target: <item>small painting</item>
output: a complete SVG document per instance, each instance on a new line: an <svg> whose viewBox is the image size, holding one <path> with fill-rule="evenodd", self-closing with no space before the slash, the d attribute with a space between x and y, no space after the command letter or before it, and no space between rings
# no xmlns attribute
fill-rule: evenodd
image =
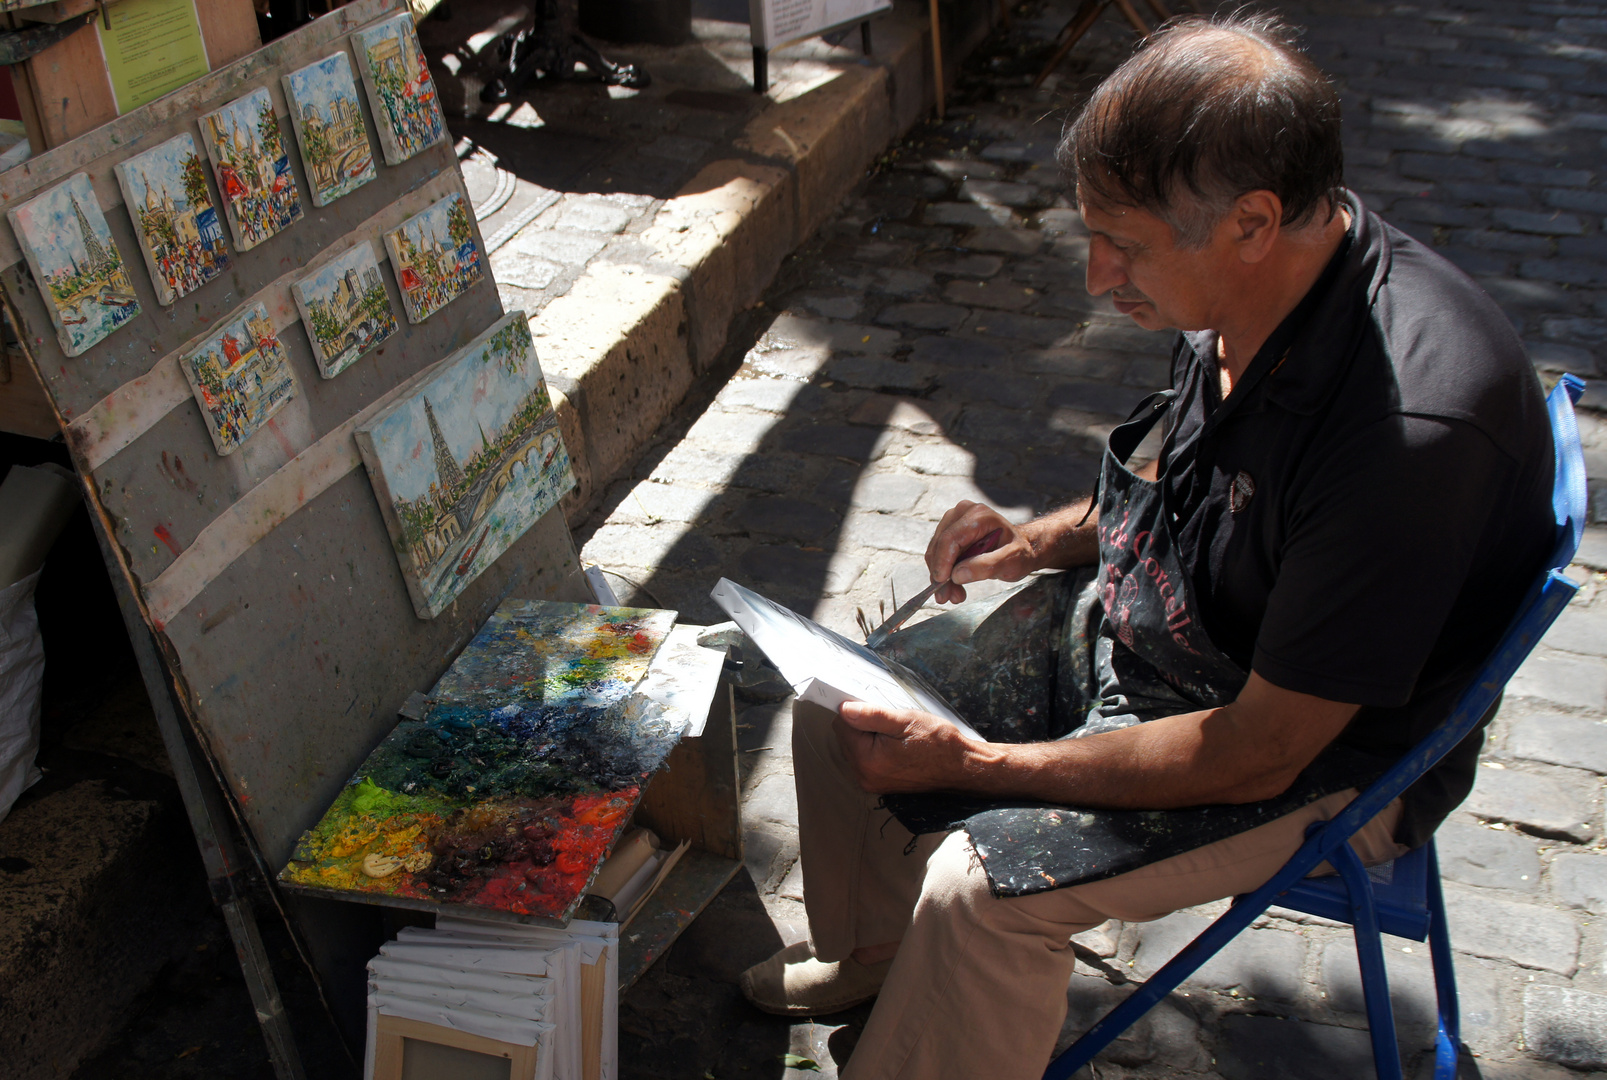
<svg viewBox="0 0 1607 1080"><path fill-rule="evenodd" d="M422 720L403 720L360 766L318 824L301 837L279 881L332 895L378 895L552 918L568 918L599 865L627 824L647 781L680 737L681 725L666 722L660 709L640 696L639 684L673 623L675 611L509 600L502 603L432 691Z"/></svg>
<svg viewBox="0 0 1607 1080"><path fill-rule="evenodd" d="M348 55L341 51L282 77L293 128L298 140L314 206L322 208L375 178L376 172Z"/></svg>
<svg viewBox="0 0 1607 1080"><path fill-rule="evenodd" d="M301 217L303 209L271 97L266 88L259 88L226 106L199 118L204 142L215 172L219 191L239 251L247 251L280 232Z"/></svg>
<svg viewBox="0 0 1607 1080"><path fill-rule="evenodd" d="M206 170L191 135L185 133L115 165L115 172L160 304L169 305L220 275L229 265L222 227L206 184Z"/></svg>
<svg viewBox="0 0 1607 1080"><path fill-rule="evenodd" d="M333 378L398 329L372 244L365 240L292 286L292 293L303 318L322 377Z"/></svg>
<svg viewBox="0 0 1607 1080"><path fill-rule="evenodd" d="M466 200L460 194L453 194L432 205L384 236L410 323L421 323L480 280L483 275L482 260Z"/></svg>
<svg viewBox="0 0 1607 1080"><path fill-rule="evenodd" d="M523 313L515 310L447 360L423 384L356 430L356 439L391 534L415 610L421 618L432 619L575 485L569 459Z"/></svg>
<svg viewBox="0 0 1607 1080"><path fill-rule="evenodd" d="M81 172L8 213L8 219L22 249L67 356L81 355L141 312L125 262L115 244L88 175Z"/></svg>
<svg viewBox="0 0 1607 1080"><path fill-rule="evenodd" d="M368 94L386 164L395 166L446 138L446 130L438 99L411 15L406 12L373 27L353 32L351 39Z"/></svg>
<svg viewBox="0 0 1607 1080"><path fill-rule="evenodd" d="M296 385L283 348L264 304L256 302L193 352L183 357L180 366L191 386L219 456L230 455L294 396Z"/></svg>

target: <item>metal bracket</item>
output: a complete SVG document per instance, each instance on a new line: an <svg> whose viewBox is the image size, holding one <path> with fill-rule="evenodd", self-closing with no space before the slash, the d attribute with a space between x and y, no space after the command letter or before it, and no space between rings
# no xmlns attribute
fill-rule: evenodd
<svg viewBox="0 0 1607 1080"><path fill-rule="evenodd" d="M42 52L86 26L96 18L96 11L90 11L67 21L57 24L44 24L22 30L0 32L0 65L13 65L21 63ZM104 13L103 5L99 10Z"/></svg>

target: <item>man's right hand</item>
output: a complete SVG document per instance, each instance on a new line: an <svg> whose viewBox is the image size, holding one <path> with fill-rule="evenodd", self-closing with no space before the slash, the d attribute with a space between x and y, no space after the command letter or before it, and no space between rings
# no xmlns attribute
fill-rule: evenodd
<svg viewBox="0 0 1607 1080"><path fill-rule="evenodd" d="M925 557L933 581L948 582L938 588L933 597L939 603L960 603L966 598L964 584L982 580L1017 581L1041 567L1040 556L1030 538L1026 527L1017 527L987 505L961 501L943 516L930 542ZM996 530L1002 538L990 551L967 559L956 565L956 561L964 550Z"/></svg>

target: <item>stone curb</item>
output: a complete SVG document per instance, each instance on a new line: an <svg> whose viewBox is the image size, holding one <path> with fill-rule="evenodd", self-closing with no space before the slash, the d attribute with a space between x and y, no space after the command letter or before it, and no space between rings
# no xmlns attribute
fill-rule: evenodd
<svg viewBox="0 0 1607 1080"><path fill-rule="evenodd" d="M724 346L731 320L761 297L786 257L826 221L888 144L932 108L929 31L911 7L876 21L877 55L858 66L844 67L822 85L759 113L733 142L730 157L714 161L664 203L640 238L649 252L635 262L594 262L570 289L531 319L532 334L554 398L578 486L561 503L570 524L582 521L596 500L675 410L697 376L708 370ZM984 36L978 31L967 36L966 51Z"/></svg>

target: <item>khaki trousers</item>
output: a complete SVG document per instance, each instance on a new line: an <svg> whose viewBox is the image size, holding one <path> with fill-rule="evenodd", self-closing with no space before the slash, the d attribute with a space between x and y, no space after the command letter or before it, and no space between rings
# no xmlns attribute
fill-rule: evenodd
<svg viewBox="0 0 1607 1080"><path fill-rule="evenodd" d="M1017 898L995 898L964 831L915 838L855 784L831 724L835 714L818 706L797 702L794 709L793 744L805 902L815 956L826 963L845 959L858 947L903 941L866 1027L844 1073L845 1080L978 1080L1037 1080L1047 1065L1064 1019L1074 960L1068 939L1109 919L1146 922L1187 907L1247 892L1263 884L1300 847L1308 824L1334 817L1357 793L1339 792L1254 830L1114 878ZM1405 852L1391 837L1400 812L1398 800L1354 836L1352 844L1366 864L1386 861Z"/></svg>

